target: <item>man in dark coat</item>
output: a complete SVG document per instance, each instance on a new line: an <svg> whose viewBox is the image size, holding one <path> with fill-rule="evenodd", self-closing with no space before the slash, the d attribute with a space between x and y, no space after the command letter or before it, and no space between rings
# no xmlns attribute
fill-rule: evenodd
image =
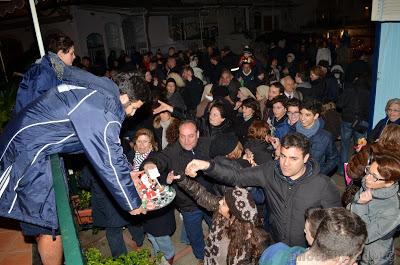
<svg viewBox="0 0 400 265"><path fill-rule="evenodd" d="M179 130L179 141L170 145L152 158L148 159L143 162L145 169L157 166L160 172L168 172L173 171L176 175L183 174L186 166L192 159L210 159L209 154L210 140L207 138L199 138L199 134L195 122L188 120L181 123ZM204 218L209 225L212 219L204 209L199 208L195 200L188 195L181 189L175 185L176 193L175 204L182 214L183 218L183 222L195 257L201 262L204 258L204 249L205 245L202 224ZM201 176L196 180L209 190L212 190L211 183Z"/></svg>
<svg viewBox="0 0 400 265"><path fill-rule="evenodd" d="M90 190L92 195L91 202L92 209L93 225L97 227L105 228L107 241L111 251L112 257L116 258L121 255L127 253L126 246L123 237L123 227L126 226L137 245L142 246L144 239L144 235L142 227L130 223L129 214L121 209L113 198L111 194L107 189L94 169L91 165L86 165L82 170L79 180L79 184L82 188Z"/></svg>
<svg viewBox="0 0 400 265"><path fill-rule="evenodd" d="M200 169L207 175L222 183L233 186L258 186L264 189L268 211L269 222L267 225L275 242L283 242L291 246L307 246L304 234L305 217L304 216L306 209L313 207L320 207L327 208L341 206L340 199L340 193L332 180L324 175L320 174L318 164L310 158L310 143L304 135L297 133L290 133L283 138L281 149L277 148L276 156L279 157L279 161L272 161L255 167L236 170L231 166L231 162L223 158L217 158L212 161L193 160L187 166L185 174L194 177Z"/></svg>

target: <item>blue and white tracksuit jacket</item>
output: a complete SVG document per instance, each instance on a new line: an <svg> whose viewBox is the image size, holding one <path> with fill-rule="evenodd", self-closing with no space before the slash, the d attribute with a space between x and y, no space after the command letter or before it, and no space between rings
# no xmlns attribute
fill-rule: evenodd
<svg viewBox="0 0 400 265"><path fill-rule="evenodd" d="M0 215L54 229L58 228L58 224L52 175L50 163L50 155L59 153L84 152L115 199L124 210L129 211L139 207L141 202L130 177L131 168L123 152L119 138L121 124L125 116L124 109L119 100L119 90L114 82L106 78L101 78L74 67L65 67L62 84L52 88L21 110L15 118L11 120L0 137Z"/></svg>

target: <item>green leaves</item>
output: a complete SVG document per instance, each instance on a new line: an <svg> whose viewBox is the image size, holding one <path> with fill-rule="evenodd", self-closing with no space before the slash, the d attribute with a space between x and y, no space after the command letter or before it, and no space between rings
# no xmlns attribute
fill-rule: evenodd
<svg viewBox="0 0 400 265"><path fill-rule="evenodd" d="M91 192L83 190L78 194L79 198L79 202L78 206L79 210L82 210L87 209L91 207L91 196L92 198Z"/></svg>
<svg viewBox="0 0 400 265"><path fill-rule="evenodd" d="M7 123L11 118L12 110L14 106L18 87L18 84L15 82L1 82L0 85L0 129L5 127Z"/></svg>
<svg viewBox="0 0 400 265"><path fill-rule="evenodd" d="M147 249L142 249L135 251L133 251L125 255L122 255L115 259L111 258L103 258L100 251L95 248L90 248L85 252L85 256L87 260L87 265L156 265L160 263L161 257L158 253L156 257L151 257L151 252Z"/></svg>

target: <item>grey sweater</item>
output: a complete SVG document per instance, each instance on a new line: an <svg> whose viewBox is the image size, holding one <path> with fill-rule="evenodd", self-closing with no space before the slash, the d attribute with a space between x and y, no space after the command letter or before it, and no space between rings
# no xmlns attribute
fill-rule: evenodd
<svg viewBox="0 0 400 265"><path fill-rule="evenodd" d="M363 252L361 262L358 264L394 264L394 256L393 235L400 224L400 216L399 189L399 185L397 182L388 188L374 189L372 192L373 199L369 203L363 204L358 204L357 202L360 196L360 193L366 190L365 183L363 183L363 188L357 192L354 198L354 202L348 205L348 208L353 212L360 216L367 226L368 235L368 239Z"/></svg>

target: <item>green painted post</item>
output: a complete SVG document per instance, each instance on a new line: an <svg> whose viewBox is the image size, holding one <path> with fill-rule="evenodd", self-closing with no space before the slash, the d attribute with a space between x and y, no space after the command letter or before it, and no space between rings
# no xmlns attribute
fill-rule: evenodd
<svg viewBox="0 0 400 265"><path fill-rule="evenodd" d="M65 261L65 265L84 265L85 263L83 259L79 241L77 235L77 233L73 218L66 186L66 182L62 173L61 169L60 160L57 154L51 156L51 164L53 176L53 181L55 193L58 217L62 239Z"/></svg>

